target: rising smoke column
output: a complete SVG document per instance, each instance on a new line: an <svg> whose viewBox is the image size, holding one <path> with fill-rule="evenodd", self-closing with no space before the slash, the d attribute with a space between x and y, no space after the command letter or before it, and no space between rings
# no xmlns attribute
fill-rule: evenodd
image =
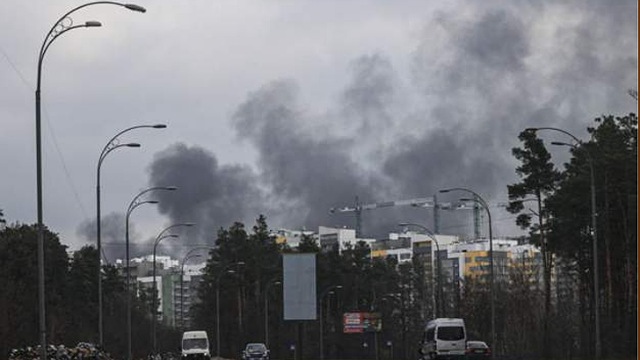
<svg viewBox="0 0 640 360"><path fill-rule="evenodd" d="M616 111L624 101L624 87L618 90L619 98L610 100L608 108L590 109L589 99L594 96L593 88L583 85L592 81L600 88L612 83L624 86L625 79L637 81L637 59L624 53L624 46L611 46L611 41L620 45L625 41L615 19L629 18L629 14L622 14L623 5L602 13L604 2L593 1L579 6L569 3L555 5L517 4L501 4L500 9L472 4L459 12L443 12L436 14L425 28L424 35L414 55L413 83L425 99L424 110L429 124L419 133L405 136L398 141L399 145L387 159L383 168L385 173L411 192L421 192L446 187L461 186L473 189L494 205L506 201L506 185L515 181L515 163L510 150L519 144L516 137L527 126L557 126L586 137L586 128L600 112ZM564 23L550 20L561 13L571 14L573 21ZM628 28L634 21L625 21L620 27L628 27L622 32L628 36L638 32ZM606 49L608 53L602 55L599 49ZM500 208L491 210L500 214Z"/></svg>
<svg viewBox="0 0 640 360"><path fill-rule="evenodd" d="M342 139L332 136L325 128L314 131L309 118L297 107L297 87L292 81L277 81L266 85L249 95L248 99L240 105L234 116L238 136L251 142L259 151L259 167L262 179L272 188L272 195L287 202L293 211L289 212L288 226L303 226L313 230L319 225L353 224L352 220L329 216L329 209L337 204L342 204L358 195L371 198L380 184L375 174L366 173L349 155L354 145L352 139Z"/></svg>
<svg viewBox="0 0 640 360"><path fill-rule="evenodd" d="M177 186L178 190L174 192L158 191L153 196L159 200L158 208L161 214L167 215L171 219L171 223L179 223L192 222L198 224L194 230L189 230L190 234L198 234L180 240L180 245L183 250L186 245L207 243L212 246L218 229L228 227L237 220L251 226L259 214L265 210L262 192L258 187L256 177L252 170L245 166L235 165L220 165L213 154L199 146L190 146L178 143L157 154L149 168L150 186Z"/></svg>
<svg viewBox="0 0 640 360"><path fill-rule="evenodd" d="M114 264L117 259L123 260L126 256L125 214L117 212L112 212L101 216L101 230L102 256L102 260L109 264ZM130 256L134 257L148 254L150 249L147 244L141 242L139 233L136 230L135 222L130 221L129 227L130 243ZM96 241L96 218L86 220L79 225L76 231L77 235L95 248L97 246Z"/></svg>

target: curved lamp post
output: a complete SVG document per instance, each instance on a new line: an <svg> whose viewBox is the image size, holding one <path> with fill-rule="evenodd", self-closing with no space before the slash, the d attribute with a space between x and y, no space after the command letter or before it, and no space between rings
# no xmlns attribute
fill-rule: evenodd
<svg viewBox="0 0 640 360"><path fill-rule="evenodd" d="M181 298L180 305L180 326L183 330L184 328L184 281L183 283L184 275L184 266L185 264L189 259L202 257L202 255L200 254L187 254L183 259L182 264L181 262L180 283L180 300Z"/></svg>
<svg viewBox="0 0 640 360"><path fill-rule="evenodd" d="M323 325L323 309L322 302L325 295L334 289L341 289L343 285L332 285L323 290L320 294L319 299L319 328L320 329L319 334L320 356L320 360L324 360L324 337L323 330L324 332Z"/></svg>
<svg viewBox="0 0 640 360"><path fill-rule="evenodd" d="M440 190L441 193L445 193L455 191L460 191L472 194L474 198L468 200L472 200L482 205L488 215L489 231L489 245L490 289L491 326L491 344L492 348L497 349L495 327L495 292L494 269L493 239L492 232L492 223L490 210L488 205L484 199L477 193L472 190L465 188L452 188ZM492 359L493 357L493 351L492 353Z"/></svg>
<svg viewBox="0 0 640 360"><path fill-rule="evenodd" d="M178 188L174 186L158 186L146 189L137 194L132 200L129 205L126 214L125 225L126 257L126 283L127 305L127 360L132 360L131 343L131 306L130 283L131 278L130 273L129 232L129 219L132 212L134 210L138 207L144 204L157 204L159 201L151 200L143 201L139 199L148 192L159 190L174 191Z"/></svg>
<svg viewBox="0 0 640 360"><path fill-rule="evenodd" d="M152 328L152 337L153 353L156 354L157 352L157 339L156 334L157 312L157 307L156 302L157 298L156 271L156 253L157 247L161 240L165 238L176 238L180 236L172 234L164 234L169 230L176 227L181 226L193 226L193 223L180 223L178 224L174 224L166 228L159 233L154 242L153 253L153 298L152 313L153 317Z"/></svg>
<svg viewBox="0 0 640 360"><path fill-rule="evenodd" d="M157 124L155 125L139 125L128 128L120 132L110 139L101 151L97 165L96 188L96 221L97 241L98 263L98 322L99 344L103 346L103 310L102 299L103 301L102 290L101 259L102 259L101 236L101 207L100 176L101 166L107 155L118 148L127 147L140 147L140 144L136 143L126 143L122 144L118 142L118 137L126 132L140 128L156 128L154 129L166 128L166 125L162 124Z"/></svg>
<svg viewBox="0 0 640 360"><path fill-rule="evenodd" d="M442 307L442 292L441 271L441 267L440 250L438 241L435 235L426 227L422 225L415 223L399 223L398 226L403 227L413 226L422 229L429 238L435 243L436 247L437 254L436 259L436 268L437 266L436 274L438 286L437 291L436 301L434 301L434 318L437 318L439 313L439 307Z"/></svg>
<svg viewBox="0 0 640 360"><path fill-rule="evenodd" d="M216 356L220 358L220 300L219 295L220 281L222 277L225 273L235 273L235 271L228 268L235 266L240 266L245 265L245 261L237 261L239 262L232 263L223 268L217 277L216 282Z"/></svg>
<svg viewBox="0 0 640 360"><path fill-rule="evenodd" d="M392 299L399 303L400 307L402 332L401 331L402 344L402 348L403 358L407 358L407 335L406 337L407 329L407 324L405 304L403 293L405 292L401 289L401 293L391 293L383 295L381 299L383 302L387 299ZM393 359L393 349L391 356Z"/></svg>
<svg viewBox="0 0 640 360"><path fill-rule="evenodd" d="M46 35L39 52L37 66L37 85L35 93L35 105L36 159L37 205L37 231L38 253L38 287L39 309L39 330L41 350L41 357L46 359L46 349L47 345L46 334L44 263L44 238L43 215L42 166L41 125L41 79L42 65L47 51L53 42L60 36L68 31L80 28L96 27L100 27L101 23L97 21L87 21L83 24L78 25L74 25L70 15L79 9L93 5L106 4L122 6L130 10L144 13L146 11L143 7L133 4L125 4L109 1L97 1L81 5L70 10L57 20Z"/></svg>
<svg viewBox="0 0 640 360"><path fill-rule="evenodd" d="M268 300L269 296L269 291L272 285L281 285L280 281L272 281L268 282L265 288L264 312L265 332L265 344L267 348L268 350L269 348L269 315L268 317L269 304Z"/></svg>
<svg viewBox="0 0 640 360"><path fill-rule="evenodd" d="M594 161L592 156L582 141L568 131L559 128L551 127L540 127L536 128L528 128L525 130L536 132L540 130L548 130L562 133L573 139L578 144L583 146L581 147L585 152L589 166L590 174L591 215L592 231L593 242L592 246L593 256L593 271L594 293L595 340L595 356L596 360L601 357L600 324L599 295L598 255L597 236L597 210L596 205L595 176ZM576 145L562 142L551 142L552 145L568 146L577 149Z"/></svg>
<svg viewBox="0 0 640 360"><path fill-rule="evenodd" d="M200 247L195 247L190 249L185 255L182 262L180 276L180 315L181 327L183 327L184 320L183 313L183 271L184 264L187 260L187 259L191 257L190 255L196 251L207 249L208 250L214 249L214 247L202 246L198 246ZM191 223L186 223L182 226L192 226Z"/></svg>

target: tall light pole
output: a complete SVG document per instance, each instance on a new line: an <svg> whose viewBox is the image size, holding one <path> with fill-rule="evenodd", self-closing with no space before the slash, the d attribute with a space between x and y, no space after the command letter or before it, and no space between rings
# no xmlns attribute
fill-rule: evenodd
<svg viewBox="0 0 640 360"><path fill-rule="evenodd" d="M178 223L167 227L159 233L154 242L153 253L153 298L152 313L153 317L152 328L152 336L153 354L157 353L157 338L156 334L157 312L157 307L156 302L157 298L156 271L156 253L157 247L161 240L165 238L177 238L179 235L169 234L164 234L169 230L176 227L183 226L187 226L189 227L195 225L192 223Z"/></svg>
<svg viewBox="0 0 640 360"><path fill-rule="evenodd" d="M319 334L320 356L320 360L324 360L324 336L323 331L324 333L323 324L323 307L322 302L325 295L334 289L341 289L343 285L332 285L323 290L320 294L319 299L319 327L320 329Z"/></svg>
<svg viewBox="0 0 640 360"><path fill-rule="evenodd" d="M158 296L157 292L156 279L156 250L158 245L163 239L167 238L171 238L175 239L180 236L173 234L167 234L160 236L160 235L156 238L154 242L153 253L153 271L152 292L153 296L151 314L153 318L152 325L152 342L153 354L157 353L156 352L156 331L157 311L157 307L156 300Z"/></svg>
<svg viewBox="0 0 640 360"><path fill-rule="evenodd" d="M548 130L562 133L572 138L578 144L582 146L579 148L584 150L588 161L590 172L591 217L592 235L593 267L594 301L595 333L595 353L596 360L601 358L600 324L599 285L597 230L597 210L596 203L595 178L594 159L582 141L568 131L559 128L551 127L539 127L537 128L527 128L526 130L531 131ZM558 145L569 146L575 149L576 145L559 142L552 142L553 145Z"/></svg>
<svg viewBox="0 0 640 360"><path fill-rule="evenodd" d="M207 246L200 246L192 248L187 252L183 258L181 266L180 279L180 321L181 322L180 326L183 327L184 322L183 309L184 309L183 304L183 275L184 263L191 257L190 255L197 251L204 250L210 250L215 248Z"/></svg>
<svg viewBox="0 0 640 360"><path fill-rule="evenodd" d="M268 349L269 347L269 318L268 314L269 310L269 300L268 302L269 295L269 291L271 287L271 285L279 285L282 283L279 281L276 281L272 282L268 282L265 287L264 313L265 338L265 344Z"/></svg>
<svg viewBox="0 0 640 360"><path fill-rule="evenodd" d="M181 298L180 305L180 326L183 330L185 328L184 323L184 265L189 259L202 257L202 254L187 254L183 259L181 264L180 281L180 300Z"/></svg>
<svg viewBox="0 0 640 360"><path fill-rule="evenodd" d="M460 191L469 193L474 196L473 200L481 204L487 213L488 217L489 233L489 245L490 289L491 326L491 347L497 350L495 326L495 288L494 259L493 246L492 223L490 210L486 201L477 193L472 190L465 188L452 188L440 190L441 193L445 193L455 191ZM491 355L493 359L494 352Z"/></svg>
<svg viewBox="0 0 640 360"><path fill-rule="evenodd" d="M83 24L78 25L74 25L70 15L79 9L93 5L106 4L122 6L130 10L144 13L146 11L143 7L133 4L125 4L109 1L97 1L84 4L74 8L66 13L55 22L45 37L39 52L37 66L37 85L35 93L35 111L36 159L37 215L38 269L39 325L39 330L41 350L41 357L46 359L46 324L45 301L44 256L44 236L43 213L42 168L41 121L41 74L43 61L47 51L53 42L61 35L71 30L88 27L100 27L101 23L97 21L87 21Z"/></svg>
<svg viewBox="0 0 640 360"><path fill-rule="evenodd" d="M417 227L423 230L428 237L435 243L436 247L436 268L437 266L436 275L436 280L438 284L437 291L437 300L434 305L434 318L438 318L439 309L442 305L442 292L441 271L441 267L440 250L438 241L435 235L426 227L422 225L415 223L401 223L397 226L403 227L412 226Z"/></svg>
<svg viewBox="0 0 640 360"><path fill-rule="evenodd" d="M407 359L407 347L408 349L406 338L406 330L407 332L406 325L407 321L405 313L406 311L405 307L404 294L404 289L400 288L401 293L390 293L383 296L382 299L383 301L390 298L398 302L400 306L402 333L401 331L402 344L402 348L403 358ZM393 359L393 349L391 355Z"/></svg>
<svg viewBox="0 0 640 360"><path fill-rule="evenodd" d="M98 273L98 327L99 339L98 343L102 346L104 345L103 336L103 312L102 279L101 261L102 257L101 238L101 201L100 182L101 166L107 155L118 148L127 147L140 147L140 144L136 143L127 143L121 144L118 139L119 136L129 131L140 128L154 128L158 129L167 127L163 124L157 124L155 125L139 125L128 128L120 132L110 139L101 151L97 165L96 188L96 229L97 233Z"/></svg>
<svg viewBox="0 0 640 360"><path fill-rule="evenodd" d="M157 204L159 201L151 200L142 201L141 197L147 193L153 191L163 190L170 191L174 191L178 188L174 186L158 186L146 189L140 192L133 198L128 207L126 214L125 225L126 257L126 284L127 306L127 360L132 360L131 325L131 304L130 283L131 279L130 272L130 263L129 240L129 219L132 212L134 210L138 207L144 204Z"/></svg>
<svg viewBox="0 0 640 360"><path fill-rule="evenodd" d="M216 282L216 356L220 358L220 293L219 295L220 289L220 281L222 277L225 273L235 273L235 271L228 268L235 266L241 266L246 263L243 261L237 261L239 262L232 263L223 268L217 277Z"/></svg>

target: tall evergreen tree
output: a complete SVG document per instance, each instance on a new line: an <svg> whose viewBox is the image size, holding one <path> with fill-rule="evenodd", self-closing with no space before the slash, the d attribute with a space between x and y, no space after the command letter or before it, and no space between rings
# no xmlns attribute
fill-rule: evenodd
<svg viewBox="0 0 640 360"><path fill-rule="evenodd" d="M543 200L553 193L561 177L560 171L556 170L551 160L551 156L546 149L542 140L538 138L535 131L525 130L519 134L519 138L523 143L523 148L513 148L512 153L516 159L521 160L521 165L516 168L516 173L523 179L518 183L508 185L508 194L510 202L507 211L518 215L515 222L523 229L530 229L532 242L540 246L543 258L545 305L545 324L543 344L543 349L550 349L548 336L549 332L548 324L551 310L551 283L552 257L545 234L544 220L546 211L543 207ZM524 202L532 198L537 204L537 225L531 222L531 211L523 213ZM547 352L544 357L548 358L550 356Z"/></svg>
<svg viewBox="0 0 640 360"><path fill-rule="evenodd" d="M600 311L601 319L602 348L606 355L625 356L636 352L636 307L637 295L635 289L637 285L637 215L637 118L634 113L623 117L605 116L595 120L596 126L588 129L592 137L591 141L579 145L572 149L572 158L566 166L565 176L557 191L546 203L550 213L551 237L556 250L564 257L572 260L580 277L581 289L585 289L579 305L582 310L584 328L593 328L594 314L594 296L598 296L601 301ZM591 218L590 185L591 187L590 166L593 166L597 204L597 243L599 288L593 293L593 232ZM582 336L583 351L592 351L588 345L593 344L588 331ZM620 342L620 335L613 334L623 334L624 341ZM617 353L606 354L613 351Z"/></svg>

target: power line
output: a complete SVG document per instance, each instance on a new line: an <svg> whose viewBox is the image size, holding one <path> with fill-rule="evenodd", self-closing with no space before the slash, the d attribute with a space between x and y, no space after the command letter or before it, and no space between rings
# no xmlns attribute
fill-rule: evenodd
<svg viewBox="0 0 640 360"><path fill-rule="evenodd" d="M87 212L80 199L78 192L70 174L63 155L61 151L51 123L49 120L50 117L45 106L44 108L43 106L45 122L50 136L55 149L60 161L67 180L75 199L85 218L88 218ZM30 91L34 91L32 86L10 58L4 49L0 45L0 51L7 62L17 75L21 81Z"/></svg>

